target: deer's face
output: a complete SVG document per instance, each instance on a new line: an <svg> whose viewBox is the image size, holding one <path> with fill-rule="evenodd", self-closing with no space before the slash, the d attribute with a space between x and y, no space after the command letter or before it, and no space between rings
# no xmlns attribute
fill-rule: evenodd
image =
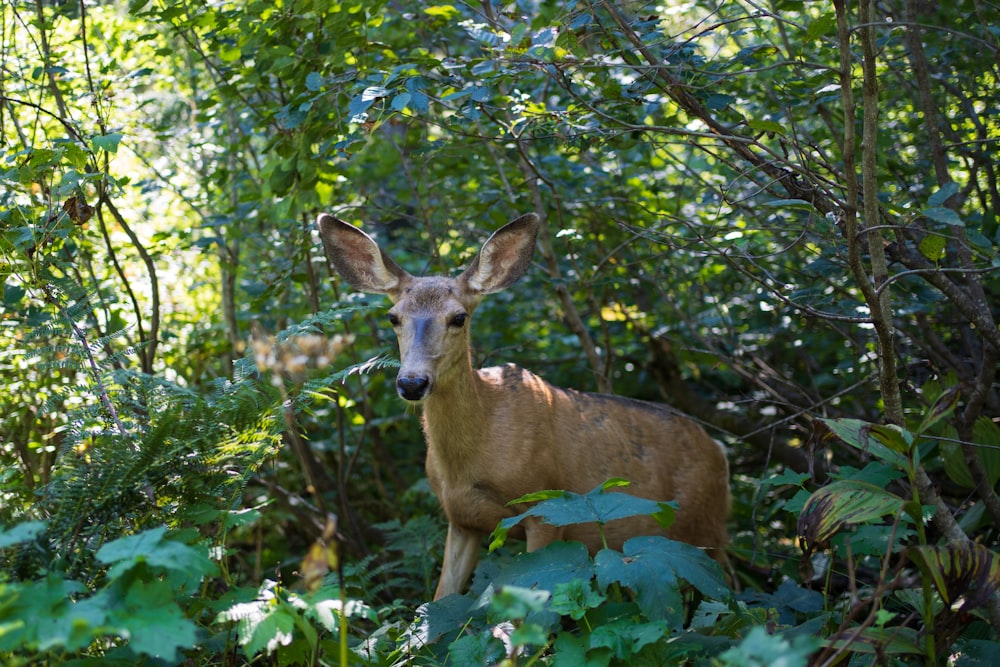
<svg viewBox="0 0 1000 667"><path fill-rule="evenodd" d="M441 379L454 370L469 364L469 320L478 301L462 290L455 279L427 277L407 280L396 293L395 303L387 315L397 335L400 351L400 368L396 382L397 393L406 401L419 402L427 398Z"/></svg>

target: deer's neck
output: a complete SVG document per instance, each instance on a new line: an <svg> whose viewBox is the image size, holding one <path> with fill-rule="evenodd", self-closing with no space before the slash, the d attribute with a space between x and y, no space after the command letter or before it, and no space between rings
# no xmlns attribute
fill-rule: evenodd
<svg viewBox="0 0 1000 667"><path fill-rule="evenodd" d="M487 386L472 366L470 361L453 369L447 376L439 378L439 382L423 404L423 423L429 449L449 465L461 465L475 455L479 448L478 443L489 429L487 425L492 414L486 394Z"/></svg>

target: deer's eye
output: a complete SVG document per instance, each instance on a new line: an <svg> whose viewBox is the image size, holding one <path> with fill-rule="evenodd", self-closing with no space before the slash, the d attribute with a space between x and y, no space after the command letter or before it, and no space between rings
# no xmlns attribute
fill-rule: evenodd
<svg viewBox="0 0 1000 667"><path fill-rule="evenodd" d="M388 315L388 319L391 325L395 327L399 326L401 321L398 315L394 313L390 312Z"/></svg>
<svg viewBox="0 0 1000 667"><path fill-rule="evenodd" d="M449 327L460 328L464 326L467 320L468 315L465 313L459 313L454 315L449 319L448 324Z"/></svg>

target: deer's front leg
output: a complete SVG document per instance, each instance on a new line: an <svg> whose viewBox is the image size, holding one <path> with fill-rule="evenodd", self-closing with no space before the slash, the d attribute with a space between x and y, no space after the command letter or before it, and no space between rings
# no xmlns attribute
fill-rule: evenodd
<svg viewBox="0 0 1000 667"><path fill-rule="evenodd" d="M460 527L453 523L449 523L446 540L442 571L434 597L437 600L454 593L460 593L471 575L478 561L479 552L483 537L481 533Z"/></svg>
<svg viewBox="0 0 1000 667"><path fill-rule="evenodd" d="M525 522L526 539L528 552L533 552L546 546L552 542L564 539L564 532L563 528L543 523L538 517L529 517Z"/></svg>

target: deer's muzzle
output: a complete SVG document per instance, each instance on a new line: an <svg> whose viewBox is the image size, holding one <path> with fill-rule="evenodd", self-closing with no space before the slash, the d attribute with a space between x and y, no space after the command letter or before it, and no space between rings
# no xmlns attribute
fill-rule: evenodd
<svg viewBox="0 0 1000 667"><path fill-rule="evenodd" d="M396 384L397 391L400 397L408 401L421 401L429 394L430 382L426 376L408 375L401 375L397 377Z"/></svg>

